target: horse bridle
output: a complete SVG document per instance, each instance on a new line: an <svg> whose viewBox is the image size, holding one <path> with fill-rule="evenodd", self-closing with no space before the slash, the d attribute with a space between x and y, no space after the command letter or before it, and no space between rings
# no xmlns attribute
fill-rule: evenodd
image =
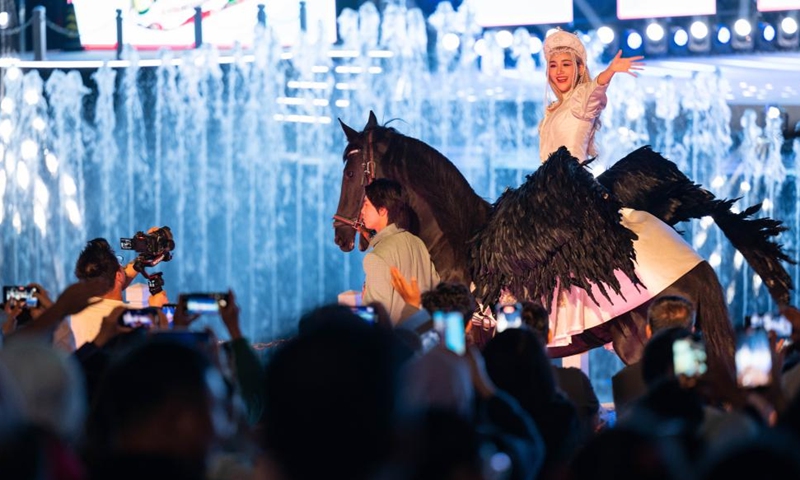
<svg viewBox="0 0 800 480"><path fill-rule="evenodd" d="M359 205L357 217L352 219L342 216L338 212L333 216L334 220L334 228L345 225L350 227L359 232L365 229L363 221L363 217L362 208L366 194L364 188L375 180L375 165L374 156L372 148L372 140L373 132L371 129L368 133L366 146L367 150L367 156L362 155L362 160L363 174L361 182L362 190L362 196ZM348 156L359 151L355 150L349 153Z"/></svg>

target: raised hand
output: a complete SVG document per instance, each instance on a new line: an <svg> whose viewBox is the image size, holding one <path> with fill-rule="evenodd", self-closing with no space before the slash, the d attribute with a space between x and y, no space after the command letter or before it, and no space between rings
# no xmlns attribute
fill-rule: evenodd
<svg viewBox="0 0 800 480"><path fill-rule="evenodd" d="M417 308L421 308L421 293L418 284L417 279L412 277L410 283L395 266L390 267L392 279L392 285L393 287L407 304Z"/></svg>
<svg viewBox="0 0 800 480"><path fill-rule="evenodd" d="M642 56L636 56L625 58L622 57L622 50L619 50L608 66L606 70L615 73L626 73L635 77L639 76L636 72L644 69L644 62L640 62L645 58Z"/></svg>
<svg viewBox="0 0 800 480"><path fill-rule="evenodd" d="M232 340L242 337L239 321L239 308L236 303L233 291L229 289L228 292L228 303L223 307L219 308L220 315L229 333Z"/></svg>

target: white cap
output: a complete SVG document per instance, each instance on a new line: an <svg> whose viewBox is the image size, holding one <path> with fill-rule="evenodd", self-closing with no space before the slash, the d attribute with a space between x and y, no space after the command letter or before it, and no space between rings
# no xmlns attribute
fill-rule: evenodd
<svg viewBox="0 0 800 480"><path fill-rule="evenodd" d="M571 33L559 29L557 31L546 37L543 48L546 61L549 61L552 54L568 49L574 51L575 55L581 59L586 64L586 51L584 46L578 37Z"/></svg>

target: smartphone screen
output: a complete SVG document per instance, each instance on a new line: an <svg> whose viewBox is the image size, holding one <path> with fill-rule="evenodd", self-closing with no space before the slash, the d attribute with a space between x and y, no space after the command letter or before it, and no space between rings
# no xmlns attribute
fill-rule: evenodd
<svg viewBox="0 0 800 480"><path fill-rule="evenodd" d="M205 314L218 313L219 309L227 306L228 299L227 294L219 293L193 293L181 295L181 301L185 302L185 312L190 315L197 314Z"/></svg>
<svg viewBox="0 0 800 480"><path fill-rule="evenodd" d="M746 317L746 326L757 328L762 328L768 332L774 332L778 338L790 338L793 330L793 327L790 321L784 316L779 313L765 313L763 314L754 314Z"/></svg>
<svg viewBox="0 0 800 480"><path fill-rule="evenodd" d="M700 341L696 341L691 338L681 338L675 340L673 344L673 363L674 371L676 376L680 375L691 378L698 377L704 374L707 369L705 346Z"/></svg>
<svg viewBox="0 0 800 480"><path fill-rule="evenodd" d="M25 308L34 308L39 307L39 299L34 295L37 291L36 287L16 286L3 286L3 304L13 301L16 303L23 302Z"/></svg>
<svg viewBox="0 0 800 480"><path fill-rule="evenodd" d="M432 313L434 328L439 334L446 348L460 355L464 354L466 350L466 337L463 316L460 312L450 312L436 311Z"/></svg>
<svg viewBox="0 0 800 480"><path fill-rule="evenodd" d="M350 309L368 323L374 324L377 323L377 316L373 306L355 306Z"/></svg>
<svg viewBox="0 0 800 480"><path fill-rule="evenodd" d="M175 311L177 307L177 304L163 304L161 309L165 316L169 324L172 325Z"/></svg>
<svg viewBox="0 0 800 480"><path fill-rule="evenodd" d="M737 331L737 343L735 357L737 384L743 388L753 388L769 386L771 382L772 372L772 354L768 336L765 329L758 327L752 327Z"/></svg>
<svg viewBox="0 0 800 480"><path fill-rule="evenodd" d="M155 324L157 312L150 308L146 308L144 309L130 309L125 311L121 316L119 322L121 325L132 328L141 328L150 329Z"/></svg>
<svg viewBox="0 0 800 480"><path fill-rule="evenodd" d="M496 326L496 332L499 333L510 328L520 328L522 325L522 306L518 303L513 304L498 304L495 306Z"/></svg>

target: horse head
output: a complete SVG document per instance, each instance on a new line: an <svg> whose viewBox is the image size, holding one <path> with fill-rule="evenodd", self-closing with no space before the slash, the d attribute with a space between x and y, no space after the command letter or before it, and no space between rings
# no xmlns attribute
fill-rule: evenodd
<svg viewBox="0 0 800 480"><path fill-rule="evenodd" d="M376 163L373 157L373 130L379 126L374 113L370 111L369 119L362 132L358 132L339 120L348 142L343 155L344 167L340 197L333 224L335 231L335 242L343 252L353 251L355 241L356 232L360 232L359 248L362 252L369 246L362 220L361 211L365 194L365 187L376 178Z"/></svg>

